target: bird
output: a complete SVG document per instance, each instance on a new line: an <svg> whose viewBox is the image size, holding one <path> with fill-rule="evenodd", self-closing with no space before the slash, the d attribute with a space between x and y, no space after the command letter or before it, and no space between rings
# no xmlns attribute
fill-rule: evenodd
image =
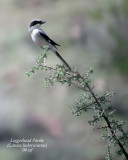
<svg viewBox="0 0 128 160"><path fill-rule="evenodd" d="M71 71L71 69L69 65L67 63L61 56L58 52L57 50L57 46L61 46L59 44L54 41L41 29L41 25L45 23L46 23L46 22L40 19L36 19L32 20L29 24L28 28L28 32L30 32L32 40L40 47L43 48L45 46L47 46L49 51L50 49L61 61L66 68Z"/></svg>

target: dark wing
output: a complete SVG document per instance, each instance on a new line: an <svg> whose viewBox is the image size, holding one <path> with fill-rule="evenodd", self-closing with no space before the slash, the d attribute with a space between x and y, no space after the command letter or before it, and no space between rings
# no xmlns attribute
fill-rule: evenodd
<svg viewBox="0 0 128 160"><path fill-rule="evenodd" d="M45 41L49 41L48 42L55 46L58 45L56 46L61 46L49 38L46 34L47 33L43 33L42 30L39 30L38 33L39 34L45 39L47 40Z"/></svg>

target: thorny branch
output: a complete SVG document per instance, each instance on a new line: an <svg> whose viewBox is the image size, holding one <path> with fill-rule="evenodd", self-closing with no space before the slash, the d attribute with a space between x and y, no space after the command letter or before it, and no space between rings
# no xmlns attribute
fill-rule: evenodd
<svg viewBox="0 0 128 160"><path fill-rule="evenodd" d="M112 94L108 93L106 94L101 97L97 97L97 95L93 92L93 88L95 88L90 85L91 84L91 80L89 78L89 74L94 72L92 71L94 70L90 69L82 77L77 71L69 70L65 69L65 67L57 64L56 68L51 67L46 65L45 62L47 58L47 48L44 48L44 53L36 59L36 66L32 67L30 71L25 74L29 77L36 71L34 70L39 70L48 71L50 75L49 76L45 78L47 86L48 85L52 85L56 82L63 83L61 84L67 83L69 86L72 85L82 90L83 90L85 95L82 94L80 98L76 104L76 108L72 110L74 114L75 113L79 116L82 110L86 112L89 109L93 109L97 112L97 116L92 116L95 118L91 121L88 122L93 125L94 125L102 118L104 119L107 125L108 126L96 128L99 129L106 129L107 131L108 127L112 135L105 136L101 136L107 138L106 141L113 142L115 146L116 144L118 145L120 149L118 153L120 154L124 154L126 160L128 160L128 154L124 146L125 145L127 144L128 136L124 131L123 128L124 123L122 124L118 124L118 121L114 120L112 114L115 112L113 111L107 113L106 111L108 110L109 111L111 107L108 107L107 109L103 109L103 105L107 102L110 102L106 99ZM110 151L110 143L108 143L107 151L107 155L106 157L108 160L113 158L112 157ZM123 136L120 136L120 137L116 135L117 131L117 130L121 132Z"/></svg>

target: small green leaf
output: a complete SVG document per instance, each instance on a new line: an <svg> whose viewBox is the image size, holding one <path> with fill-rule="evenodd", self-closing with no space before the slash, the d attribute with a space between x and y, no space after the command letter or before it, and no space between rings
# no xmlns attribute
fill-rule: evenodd
<svg viewBox="0 0 128 160"><path fill-rule="evenodd" d="M90 66L89 70L90 71L88 72L93 74L94 72L92 68Z"/></svg>
<svg viewBox="0 0 128 160"><path fill-rule="evenodd" d="M25 73L27 77L30 77L32 75L28 72Z"/></svg>

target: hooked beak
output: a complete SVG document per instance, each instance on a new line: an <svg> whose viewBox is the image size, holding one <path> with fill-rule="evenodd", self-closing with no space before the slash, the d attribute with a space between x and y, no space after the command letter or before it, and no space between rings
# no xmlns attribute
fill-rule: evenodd
<svg viewBox="0 0 128 160"><path fill-rule="evenodd" d="M43 24L47 22L43 21L40 23Z"/></svg>

